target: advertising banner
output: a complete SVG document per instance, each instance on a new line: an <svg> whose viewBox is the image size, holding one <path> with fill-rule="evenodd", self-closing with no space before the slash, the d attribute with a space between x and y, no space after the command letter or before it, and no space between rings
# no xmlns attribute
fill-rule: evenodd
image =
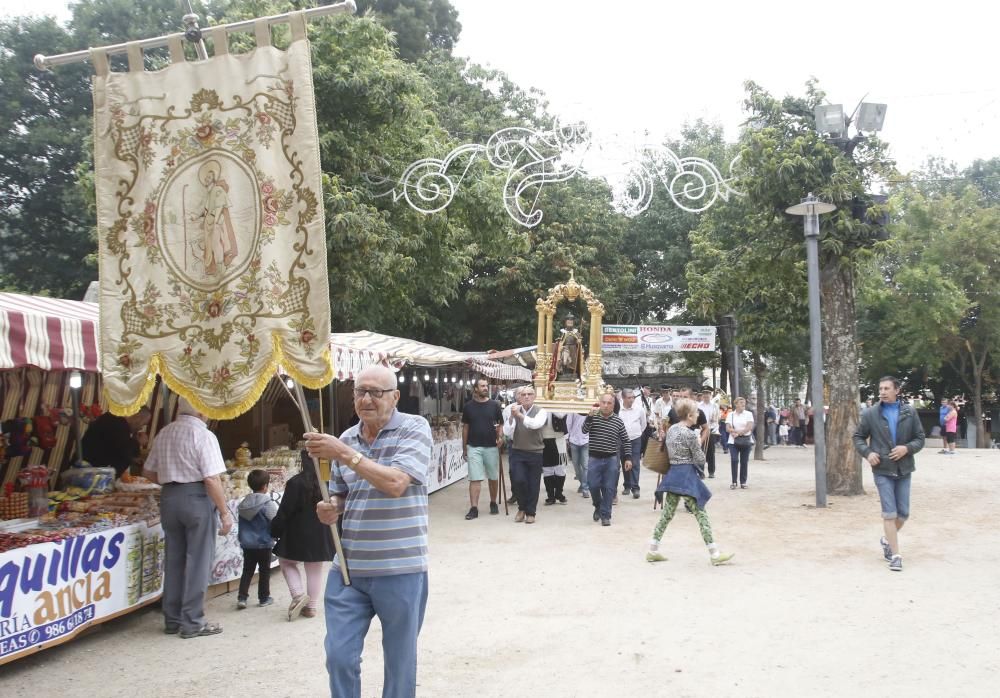
<svg viewBox="0 0 1000 698"><path fill-rule="evenodd" d="M89 626L119 615L158 597L162 592L164 546L161 525L140 523L87 534L52 543L41 543L0 553L0 664L49 646L68 640Z"/></svg>
<svg viewBox="0 0 1000 698"><path fill-rule="evenodd" d="M605 325L603 329L602 344L602 352L665 352L712 351L716 350L716 326L626 325Z"/></svg>
<svg viewBox="0 0 1000 698"><path fill-rule="evenodd" d="M463 456L462 440L461 438L433 442L431 461L428 468L427 489L429 494L466 477L468 473L468 465Z"/></svg>

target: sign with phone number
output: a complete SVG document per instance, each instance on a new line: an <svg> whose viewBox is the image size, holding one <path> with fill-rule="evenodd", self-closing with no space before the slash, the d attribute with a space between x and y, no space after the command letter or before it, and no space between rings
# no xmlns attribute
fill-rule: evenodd
<svg viewBox="0 0 1000 698"><path fill-rule="evenodd" d="M161 526L157 523L151 526L143 523L103 530L54 542L44 542L0 553L0 664L71 638L88 626L121 614L160 596L162 592L164 546Z"/></svg>
<svg viewBox="0 0 1000 698"><path fill-rule="evenodd" d="M708 326L604 325L603 329L602 352L633 352L637 353L660 352L710 351L716 350L716 327Z"/></svg>

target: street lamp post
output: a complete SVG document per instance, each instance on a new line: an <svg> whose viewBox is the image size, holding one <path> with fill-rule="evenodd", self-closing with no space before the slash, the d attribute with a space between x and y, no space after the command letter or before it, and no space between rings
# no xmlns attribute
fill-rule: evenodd
<svg viewBox="0 0 1000 698"><path fill-rule="evenodd" d="M818 244L819 236L819 215L831 212L836 208L833 204L821 202L811 192L802 202L785 210L788 214L804 216L804 231L806 244L808 276L808 296L810 323L810 380L812 388L811 400L814 413L815 472L816 482L816 507L826 508L826 477L825 412L823 390L822 351L822 337L820 307L820 289Z"/></svg>

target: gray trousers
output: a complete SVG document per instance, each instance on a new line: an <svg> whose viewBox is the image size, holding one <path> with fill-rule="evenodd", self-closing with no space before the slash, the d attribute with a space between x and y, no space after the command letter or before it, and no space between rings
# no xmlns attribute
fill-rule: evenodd
<svg viewBox="0 0 1000 698"><path fill-rule="evenodd" d="M202 482L190 483L170 483L163 486L160 510L165 542L165 566L162 605L166 627L189 632L197 631L205 625L204 600L210 577L211 564L213 560L218 523L215 507Z"/></svg>

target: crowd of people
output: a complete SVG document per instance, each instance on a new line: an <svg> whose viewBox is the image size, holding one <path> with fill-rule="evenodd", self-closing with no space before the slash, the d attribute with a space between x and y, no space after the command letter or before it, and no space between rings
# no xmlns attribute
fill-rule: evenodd
<svg viewBox="0 0 1000 698"><path fill-rule="evenodd" d="M258 606L271 606L270 563L274 553L290 592L287 619L326 616L326 662L331 696L361 695L361 652L373 617L380 619L384 657L383 696L403 698L416 695L417 641L427 604L427 476L432 448L431 430L426 419L398 411L397 379L391 369L374 365L359 373L353 389L357 423L338 436L312 432L304 435L303 471L288 481L279 505L271 500L267 471L252 471L247 482L254 491L239 504L238 527L245 563L235 607L247 609L251 582L256 573ZM734 554L721 551L705 508L712 495L706 481L715 478L716 448L730 455L732 489L749 488L748 457L758 422L742 397L729 402L710 389L694 397L689 387L654 395L647 386L602 394L595 408L584 414L550 412L536 403L534 388L524 385L506 407L492 397L487 379L479 379L463 411L463 444L469 465L469 521L477 519L486 479L490 515L499 514L504 452L508 455L511 495L507 503L517 506L516 523L535 524L542 487L546 494L543 506L566 505L565 482L571 464L580 497L591 500L594 522L608 528L620 497L641 498L638 469L649 448L665 450L671 467L657 482L654 495L663 507L644 554L650 564L666 561L659 545L681 502L696 520L712 566L728 563ZM166 546L163 604L164 632L190 638L222 633L222 625L205 619L204 600L215 535L226 535L235 524L223 498L219 477L225 470L219 445L204 416L182 399L178 418L157 434L143 473L162 486L161 514ZM891 571L902 571L899 532L908 518L914 455L922 449L925 436L914 408L898 399L899 382L888 376L880 382L880 401L864 411L853 440L858 454L870 465L880 498L883 531L879 547ZM786 410L769 410L764 418L776 440L787 421L801 431L809 412L797 401ZM331 463L330 483L320 483L310 459L325 459ZM340 526L343 552L335 554L331 527ZM942 411L943 425L952 413ZM327 561L333 564L323 581Z"/></svg>

